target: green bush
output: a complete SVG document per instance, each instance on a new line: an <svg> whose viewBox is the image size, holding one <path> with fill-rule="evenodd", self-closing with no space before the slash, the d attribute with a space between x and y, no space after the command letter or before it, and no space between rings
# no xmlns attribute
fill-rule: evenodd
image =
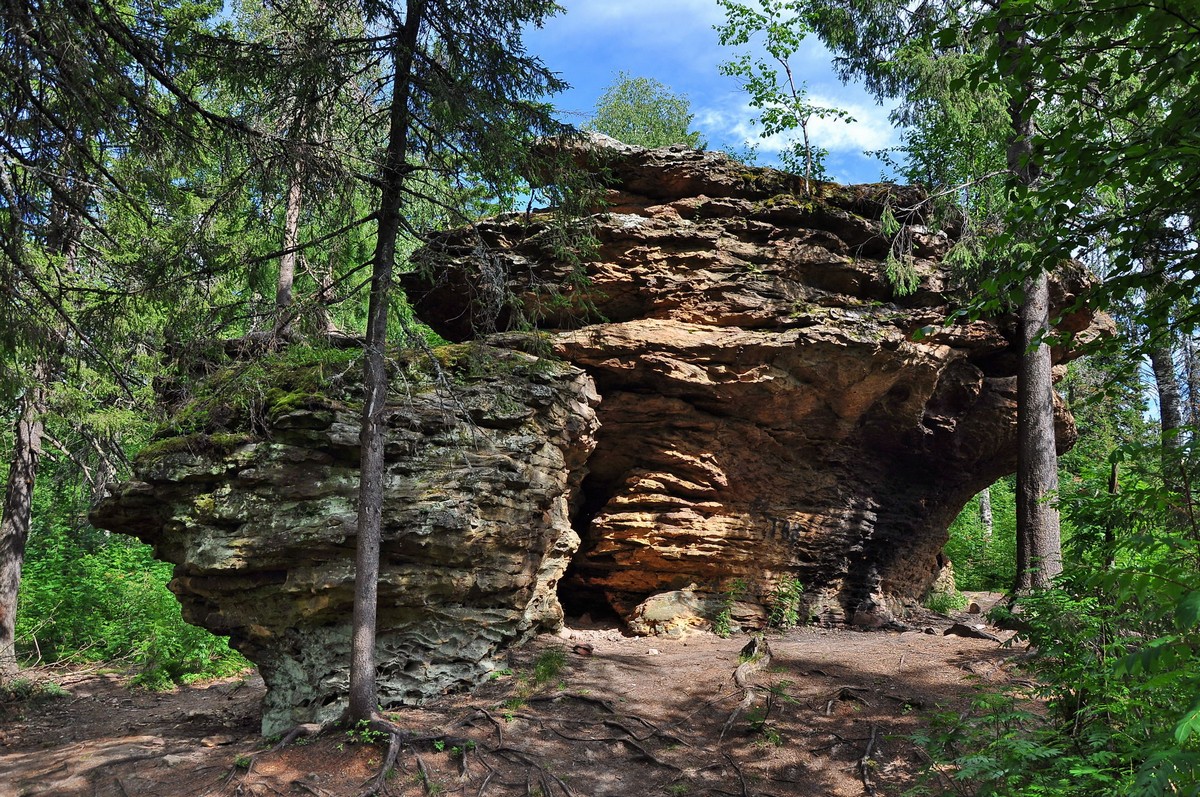
<svg viewBox="0 0 1200 797"><path fill-rule="evenodd" d="M30 538L20 591L16 634L19 651L26 657L52 663L68 661L126 661L138 668L137 682L156 689L199 678L234 674L250 665L222 639L184 621L178 599L166 588L173 568L153 559L151 548L126 537L86 529L77 531L58 524L37 527Z"/></svg>
<svg viewBox="0 0 1200 797"><path fill-rule="evenodd" d="M769 599L770 609L768 619L768 627L784 630L796 627L800 622L800 611L803 594L803 586L799 580L790 576L786 576L779 579L772 590Z"/></svg>
<svg viewBox="0 0 1200 797"><path fill-rule="evenodd" d="M1076 797L1107 795L1151 797L1200 793L1200 534L1186 507L1191 503L1163 488L1151 472L1157 468L1158 448L1124 449L1130 459L1117 494L1107 492L1108 465L1086 474L1061 504L1074 532L1065 558L1066 570L1054 588L1021 599L1022 636L1037 654L1029 661L1034 691L1015 686L1004 692L981 696L970 713L939 716L918 740L944 772L953 772L959 794Z"/></svg>
<svg viewBox="0 0 1200 797"><path fill-rule="evenodd" d="M932 592L925 601L925 606L932 611L944 614L965 608L968 604L966 596L959 592Z"/></svg>

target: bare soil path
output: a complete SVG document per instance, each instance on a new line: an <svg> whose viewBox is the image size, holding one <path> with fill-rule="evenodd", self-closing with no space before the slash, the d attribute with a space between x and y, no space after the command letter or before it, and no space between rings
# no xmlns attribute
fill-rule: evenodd
<svg viewBox="0 0 1200 797"><path fill-rule="evenodd" d="M906 633L804 628L768 637L772 658L743 668L744 689L733 679L747 636L724 639L704 633L677 640L625 637L617 630L583 627L544 637L510 656L511 675L503 675L470 695L451 695L433 705L393 714L397 723L423 739L404 748L395 772L381 787L383 794L573 797L712 796L744 797L901 795L921 769L921 754L905 739L936 709L962 710L980 686L1008 681L1012 651L988 640L942 635L953 620L979 624L980 615L928 616ZM258 734L258 704L265 689L256 674L162 694L129 688L122 676L58 673L67 696L0 704L0 797L161 797L227 795L350 797L361 793L379 767L385 748L339 730L272 752ZM551 671L559 660L558 671L538 684L535 673Z"/></svg>

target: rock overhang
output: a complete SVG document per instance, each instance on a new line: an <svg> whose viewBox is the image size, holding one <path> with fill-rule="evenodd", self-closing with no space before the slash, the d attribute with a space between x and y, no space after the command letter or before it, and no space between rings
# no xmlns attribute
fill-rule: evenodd
<svg viewBox="0 0 1200 797"><path fill-rule="evenodd" d="M381 594L381 701L413 703L484 677L503 647L562 622L557 592L580 608L601 603L642 629L652 595L688 593L682 604L709 608L736 590L742 622L759 623L783 578L804 583L807 613L831 620L874 622L922 594L935 577L946 527L969 496L1015 466L1015 331L1009 317L942 325L954 304L954 277L940 264L955 237L926 227L920 212L901 216L915 290L901 296L886 276L895 241L881 220L886 213L925 205L916 188L821 185L805 196L798 177L735 163L716 153L622 147L606 153L611 207L589 218L599 246L585 264L586 282L555 256L538 215L506 215L433 238L418 256L440 279L432 285L411 274L405 282L422 318L451 339L474 340L486 316L503 325L538 316L543 333L503 332L437 352L441 366L457 376L448 394L396 365L387 448L389 475ZM259 418L224 417L224 426L160 441L139 459L137 475L96 509L96 524L141 536L177 567L174 585L189 619L227 635L262 668L270 687L263 729L335 716L345 695L353 557L358 425L353 368L341 365L316 379L289 371ZM1089 312L1077 309L1063 324L1085 336L1100 328ZM1074 442L1074 424L1060 404L1057 417L1060 449ZM502 284L481 287L479 252ZM477 305L499 289L514 301L485 310ZM1071 305L1078 283L1057 286L1059 306Z"/></svg>
<svg viewBox="0 0 1200 797"><path fill-rule="evenodd" d="M962 281L944 263L956 242L954 233L929 228L928 198L920 189L888 184L845 186L817 182L809 193L798 176L740 164L720 154L673 147L650 151L594 137L570 145L578 162L603 167L610 205L587 220L597 248L582 265L585 281L545 243L548 226L536 215L514 214L435 236L417 256L426 275L408 275L405 283L419 315L449 338L472 338L486 331L472 298L484 282L475 243L486 244L492 288L516 299L489 321L511 326L536 317L556 354L588 371L603 397L597 443L584 484L584 512L575 522L584 542L567 586L599 596L626 619L647 596L688 586L714 594L750 579L753 596L766 602L780 577L801 577L816 615L851 620L862 606L898 606L920 599L936 575L947 526L971 495L1015 468L1016 326L1011 316L944 324L961 301ZM1054 286L1061 331L1086 339L1105 332L1105 320L1074 304L1087 275L1068 267ZM1076 434L1068 411L1055 404L1059 451L1072 446ZM896 263L908 269L909 292L896 288ZM1056 363L1068 360L1077 350L1058 345ZM704 473L687 463L710 462Z"/></svg>

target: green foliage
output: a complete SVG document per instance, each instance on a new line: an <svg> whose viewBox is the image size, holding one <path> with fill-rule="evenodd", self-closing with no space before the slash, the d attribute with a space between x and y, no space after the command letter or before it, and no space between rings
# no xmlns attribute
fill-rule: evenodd
<svg viewBox="0 0 1200 797"><path fill-rule="evenodd" d="M969 601L960 591L949 592L935 591L928 596L925 602L925 606L932 611L944 614L965 608Z"/></svg>
<svg viewBox="0 0 1200 797"><path fill-rule="evenodd" d="M546 650L539 655L535 663L532 678L532 685L536 687L554 681L559 678L566 666L566 651L561 648L555 647Z"/></svg>
<svg viewBox="0 0 1200 797"><path fill-rule="evenodd" d="M39 703L43 701L71 696L69 692L60 685L52 681L38 680L22 677L12 679L0 685L0 703L19 702Z"/></svg>
<svg viewBox="0 0 1200 797"><path fill-rule="evenodd" d="M1023 637L1037 654L1029 663L1038 690L1030 696L1014 690L980 697L973 711L963 716L942 716L920 741L937 761L950 764L965 794L1058 796L1195 794L1200 788L1200 616L1200 535L1184 508L1185 499L1163 487L1156 475L1161 448L1128 444L1117 451L1124 468L1118 491L1079 489L1061 503L1073 529L1066 569L1054 589L1028 596L1019 604ZM1099 467L1082 479L1098 487L1108 481L1107 468ZM1188 471L1195 462L1189 441L1179 454Z"/></svg>
<svg viewBox="0 0 1200 797"><path fill-rule="evenodd" d="M713 620L713 632L721 638L728 638L733 632L732 609L735 603L745 595L748 589L748 585L744 579L737 578L733 580L721 594L721 607Z"/></svg>
<svg viewBox="0 0 1200 797"><path fill-rule="evenodd" d="M970 591L1002 591L1010 589L1015 580L1015 503L1013 478L1007 477L990 486L993 527L991 535L987 534L980 513L980 497L972 498L951 525L949 531L949 539L943 550L953 565L957 588Z"/></svg>
<svg viewBox="0 0 1200 797"><path fill-rule="evenodd" d="M1004 8L1003 18L989 23L1023 26L1031 40L1055 44L1020 48L1006 70L995 70L996 45L969 78L974 86L982 76L1010 91L1017 85L1037 84L1039 102L1053 114L1053 124L1039 124L1034 147L1051 167L1037 186L1015 205L1011 223L1043 231L1039 244L1045 261L1052 263L1083 253L1102 251L1108 274L1098 292L1104 301L1127 297L1139 303L1138 314L1149 322L1164 319L1175 300L1191 301L1200 287L1200 270L1196 269L1196 188L1200 175L1193 110L1200 104L1200 73L1192 67L1200 56L1194 9L1190 5L1128 4L1107 0L1089 5L1087 14L1077 20L1067 0L1041 0L1037 3ZM1145 268L1148 253L1154 268Z"/></svg>
<svg viewBox="0 0 1200 797"><path fill-rule="evenodd" d="M584 127L610 136L628 144L652 148L680 144L695 148L704 148L700 133L687 130L694 117L690 110L690 103L686 96L674 94L667 86L652 78L634 77L625 72L619 72L613 83L606 89L597 102L595 115Z"/></svg>
<svg viewBox="0 0 1200 797"><path fill-rule="evenodd" d="M179 602L166 586L173 568L153 559L150 547L126 538L90 531L85 534L63 524L44 525L44 518L54 515L43 498L38 510L39 524L30 538L21 588L17 626L17 646L22 655L53 663L64 661L127 661L139 671L135 682L155 689L203 678L236 674L250 665L222 639L183 621Z"/></svg>
<svg viewBox="0 0 1200 797"><path fill-rule="evenodd" d="M770 57L770 62L745 52L719 66L721 74L737 78L750 97L750 106L758 110L757 123L761 126L763 139L799 130L800 140L793 142L780 154L784 167L804 176L806 189L810 188L810 182L824 177L823 160L826 153L810 140L809 127L812 118L832 118L850 122L854 120L843 110L814 104L809 100L805 83L796 81L790 61L800 48L805 36L814 30L811 15L802 4L791 0L761 0L755 7L730 0L717 0L726 13L725 24L716 26L721 46L749 47L752 41L761 36L761 45Z"/></svg>
<svg viewBox="0 0 1200 797"><path fill-rule="evenodd" d="M226 434L251 434L262 429L277 417L299 409L327 406L349 392L346 385L360 379L361 350L357 348L343 349L314 344L288 346L278 351L264 353L258 356L229 361L220 352L215 355L195 354L202 362L180 362L182 376L175 379L176 391L186 394L173 414L170 425L156 432L156 440L139 452L139 460L147 461L176 450L208 447L216 449L235 447L241 441ZM187 375L198 367L212 372L202 379ZM203 362L203 358L212 356L212 362Z"/></svg>
<svg viewBox="0 0 1200 797"><path fill-rule="evenodd" d="M361 719L355 723L345 732L348 740L353 743L367 745L376 745L381 744L388 740L388 734L384 731L372 728L369 720Z"/></svg>
<svg viewBox="0 0 1200 797"><path fill-rule="evenodd" d="M772 590L768 600L770 607L768 622L769 627L784 630L796 627L800 622L801 601L803 597L803 586L799 580L790 576L784 576L777 581Z"/></svg>

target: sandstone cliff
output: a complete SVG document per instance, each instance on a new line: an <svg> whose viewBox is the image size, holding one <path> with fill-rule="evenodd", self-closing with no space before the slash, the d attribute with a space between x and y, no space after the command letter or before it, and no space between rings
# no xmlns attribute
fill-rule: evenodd
<svg viewBox="0 0 1200 797"><path fill-rule="evenodd" d="M582 265L563 261L544 215L511 214L429 240L406 284L421 317L453 341L537 319L545 333L507 332L438 350L443 376L420 354L396 360L389 410L379 644L381 702L411 703L484 677L505 645L561 623L560 597L574 611L614 611L640 634L703 625L737 592L734 621L759 625L778 585L797 578L804 588L804 616L873 625L922 596L939 569L947 525L971 495L1015 467L1015 345L1012 318L941 325L958 300L944 259L954 239L923 225L921 192L889 185L820 186L808 197L795 176L744 166L715 153L593 144L578 152L607 176L609 206L584 222L598 243ZM263 730L337 716L346 694L358 457L357 365L345 356L300 362L286 351L277 367L235 358L177 400L174 425L138 458L134 481L116 487L91 516L97 526L138 535L176 566L175 589L190 620L226 635L261 668L269 687ZM1088 335L1098 332L1090 313L1076 310L1059 328ZM1058 444L1063 451L1076 439L1072 419L1059 407ZM1069 279L1056 285L1059 306L1073 298ZM907 274L911 291L895 289Z"/></svg>
<svg viewBox="0 0 1200 797"><path fill-rule="evenodd" d="M647 151L610 142L586 144L579 154L607 173L610 207L589 220L598 249L586 264L586 285L570 278L571 265L555 257L544 220L519 213L436 238L418 257L428 277L413 275L406 282L419 314L448 338L472 338L485 318L480 286L517 299L491 315L502 325L531 317L550 330L554 352L593 375L601 395L600 425L577 527L584 541L564 589L582 610L601 600L626 618L649 595L694 586L701 592L720 593L745 583L753 600L767 601L782 577L799 578L808 591L811 612L835 620L886 621L886 607L920 598L934 578L950 521L973 494L1015 468L1015 377L1018 355L1011 318L940 326L957 302L949 272L941 262L954 243L947 234L922 227L924 194L892 185L820 186L806 197L796 176L743 166L722 155L674 148ZM1059 407L1058 446L1064 451L1076 440L1072 419ZM1059 327L1090 335L1091 314L1079 310ZM903 296L888 271L906 267L914 283ZM1065 282L1056 287L1060 307L1071 297Z"/></svg>

